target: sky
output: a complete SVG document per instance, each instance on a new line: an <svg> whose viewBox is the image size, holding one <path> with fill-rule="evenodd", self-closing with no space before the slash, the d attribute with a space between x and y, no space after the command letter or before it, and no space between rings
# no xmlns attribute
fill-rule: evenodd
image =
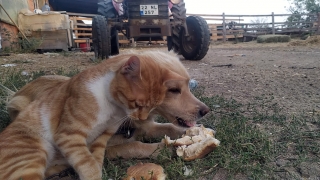
<svg viewBox="0 0 320 180"><path fill-rule="evenodd" d="M266 14L270 14L273 12L276 14L289 14L288 9L290 5L289 0L184 0L186 5L187 13L216 14L222 14L223 12L227 15L249 15ZM274 20L279 22L286 17L279 17ZM249 18L245 18L244 22L249 22L252 20Z"/></svg>

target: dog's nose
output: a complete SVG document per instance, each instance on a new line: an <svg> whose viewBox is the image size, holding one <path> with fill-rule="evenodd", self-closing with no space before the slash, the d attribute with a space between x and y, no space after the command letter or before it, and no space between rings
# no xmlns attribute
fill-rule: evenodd
<svg viewBox="0 0 320 180"><path fill-rule="evenodd" d="M200 117L202 117L206 115L210 110L209 107L205 106L204 106L200 108L198 114L199 112Z"/></svg>

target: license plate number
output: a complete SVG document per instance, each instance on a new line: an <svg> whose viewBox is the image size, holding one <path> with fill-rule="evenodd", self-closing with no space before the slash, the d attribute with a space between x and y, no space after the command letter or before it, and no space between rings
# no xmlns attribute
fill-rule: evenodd
<svg viewBox="0 0 320 180"><path fill-rule="evenodd" d="M140 14L143 15L158 15L158 5L140 5Z"/></svg>

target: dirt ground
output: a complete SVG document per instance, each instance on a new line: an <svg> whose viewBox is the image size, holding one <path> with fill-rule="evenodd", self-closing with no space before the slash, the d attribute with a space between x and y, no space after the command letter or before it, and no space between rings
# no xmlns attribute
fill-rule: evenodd
<svg viewBox="0 0 320 180"><path fill-rule="evenodd" d="M273 96L275 101L288 113L298 113L302 111L309 112L314 111L320 113L320 45L306 46L291 46L287 43L259 44L254 42L235 44L229 43L224 44L220 43L211 44L209 51L205 58L200 61L189 61L180 56L182 62L187 68L192 78L198 81L198 85L205 88L204 94L208 96L219 95L228 98L233 98L238 101L245 104L250 102L256 97L269 96ZM68 52L64 53L26 54L12 54L9 56L0 56L0 79L11 68L20 69L25 76L33 71L40 70L46 71L47 74L52 74L58 69L62 69L66 72L77 69L82 70L88 67L96 65L92 60L94 56L93 52ZM157 49L163 51L168 50L163 46L158 47L145 47L147 48L135 47L139 51L147 51ZM120 50L123 52L128 50L128 48ZM316 176L317 173L310 173Z"/></svg>
<svg viewBox="0 0 320 180"><path fill-rule="evenodd" d="M209 51L205 58L200 61L190 61L186 60L181 56L181 61L187 68L191 77L197 80L199 85L205 87L206 96L221 95L228 98L232 98L244 103L250 102L255 97L259 97L264 95L273 96L275 101L288 113L293 113L301 111L313 111L320 112L320 46L290 46L286 43L259 44L255 42L232 44L231 43L221 44L211 44ZM25 75L35 70L45 70L47 74L51 74L57 69L63 68L67 73L71 69L77 69L81 70L96 64L91 61L94 55L91 51L86 53L80 52L68 52L65 53L25 54L15 54L0 57L0 77L10 68L14 68L22 70ZM166 52L166 47L146 48L137 47L137 51L158 49ZM129 49L121 49L122 52Z"/></svg>

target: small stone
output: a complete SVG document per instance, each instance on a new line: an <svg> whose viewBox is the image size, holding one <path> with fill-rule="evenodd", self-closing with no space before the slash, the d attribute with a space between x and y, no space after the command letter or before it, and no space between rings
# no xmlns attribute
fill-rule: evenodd
<svg viewBox="0 0 320 180"><path fill-rule="evenodd" d="M289 161L290 163L290 161L283 159L278 159L276 160L276 164L278 167L285 166Z"/></svg>
<svg viewBox="0 0 320 180"><path fill-rule="evenodd" d="M192 79L190 79L189 83L189 87L192 91L194 89L198 86L198 82L196 80Z"/></svg>
<svg viewBox="0 0 320 180"><path fill-rule="evenodd" d="M320 165L316 163L314 163L302 162L300 165L299 170L301 174L302 177L305 178L315 177L320 176Z"/></svg>

